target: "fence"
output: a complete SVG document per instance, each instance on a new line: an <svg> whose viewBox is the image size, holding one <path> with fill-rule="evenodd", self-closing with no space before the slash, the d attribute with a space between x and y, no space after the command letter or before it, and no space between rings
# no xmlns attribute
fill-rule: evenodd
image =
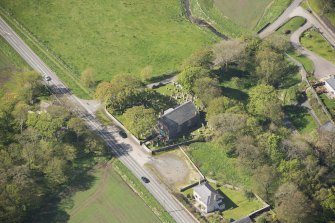
<svg viewBox="0 0 335 223"><path fill-rule="evenodd" d="M198 139L194 140L190 140L175 144L166 146L152 151L153 156L154 155L160 152L172 150L180 146L184 145L188 145L195 142L199 142L202 140L197 140Z"/></svg>

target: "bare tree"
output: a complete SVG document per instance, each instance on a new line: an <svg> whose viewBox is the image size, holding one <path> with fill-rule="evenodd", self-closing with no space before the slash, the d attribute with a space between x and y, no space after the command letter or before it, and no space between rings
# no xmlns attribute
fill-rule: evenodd
<svg viewBox="0 0 335 223"><path fill-rule="evenodd" d="M223 65L227 71L229 63L235 62L236 61L244 55L246 47L246 44L234 39L231 40L226 40L222 41L214 46L213 50L214 54L214 64L217 65Z"/></svg>

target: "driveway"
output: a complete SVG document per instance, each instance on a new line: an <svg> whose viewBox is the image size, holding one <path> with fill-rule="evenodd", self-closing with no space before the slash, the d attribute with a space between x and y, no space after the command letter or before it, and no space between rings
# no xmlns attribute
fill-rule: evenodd
<svg viewBox="0 0 335 223"><path fill-rule="evenodd" d="M314 65L314 74L317 79L321 80L326 78L333 74L335 74L335 65L327 60L316 54L302 47L300 43L300 36L307 30L313 27L313 24L309 22L306 22L306 24L297 30L291 35L290 40L292 44L297 50L298 52L312 61Z"/></svg>

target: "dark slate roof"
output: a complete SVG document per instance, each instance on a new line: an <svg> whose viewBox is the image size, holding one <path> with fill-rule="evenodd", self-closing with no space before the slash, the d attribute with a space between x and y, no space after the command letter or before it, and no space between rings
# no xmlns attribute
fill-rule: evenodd
<svg viewBox="0 0 335 223"><path fill-rule="evenodd" d="M201 184L200 184L193 188L196 193L200 196L200 200L205 204L206 204L208 207L211 203L216 202L215 197L215 195L221 196L220 195L217 191L212 188L208 182L206 182Z"/></svg>
<svg viewBox="0 0 335 223"><path fill-rule="evenodd" d="M335 77L333 76L328 79L326 81L335 91Z"/></svg>
<svg viewBox="0 0 335 223"><path fill-rule="evenodd" d="M233 222L234 223L253 223L253 222L250 217L246 217L241 219L240 219Z"/></svg>
<svg viewBox="0 0 335 223"><path fill-rule="evenodd" d="M198 115L198 112L193 102L191 101L189 101L179 106L174 109L169 110L162 116L159 118L163 121L168 125L174 125L172 126L176 125L174 124L181 125L186 122L195 117Z"/></svg>

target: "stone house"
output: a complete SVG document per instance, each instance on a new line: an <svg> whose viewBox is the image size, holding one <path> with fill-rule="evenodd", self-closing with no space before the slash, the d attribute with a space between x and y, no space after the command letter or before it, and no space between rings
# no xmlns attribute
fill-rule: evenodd
<svg viewBox="0 0 335 223"><path fill-rule="evenodd" d="M197 203L197 204L202 212L207 214L208 213L219 210L223 210L225 207L225 205L223 201L224 197L219 194L219 192L214 189L208 182L205 182L198 185L193 188L193 194Z"/></svg>

